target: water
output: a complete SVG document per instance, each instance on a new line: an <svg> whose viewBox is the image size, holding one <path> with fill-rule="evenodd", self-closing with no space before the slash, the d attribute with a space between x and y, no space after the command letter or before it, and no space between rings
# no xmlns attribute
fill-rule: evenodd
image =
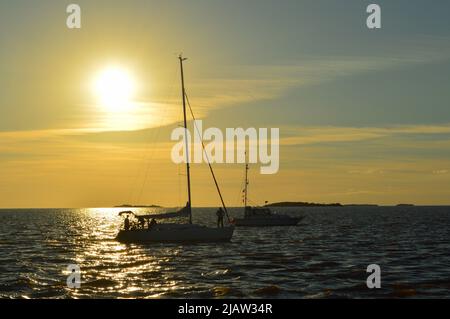
<svg viewBox="0 0 450 319"><path fill-rule="evenodd" d="M412 298L450 297L450 207L349 207L337 208L318 208L278 209L306 217L298 227L237 228L231 243L221 244L154 244L142 245L117 243L114 238L122 219L116 215L119 209L0 210L0 298L196 298L233 297L270 298ZM368 289L366 285L366 266L373 263L381 265L382 289ZM82 272L81 289L69 289L66 284L68 264L79 264ZM194 209L195 222L214 225L214 209ZM232 209L231 214L238 217L241 209Z"/></svg>

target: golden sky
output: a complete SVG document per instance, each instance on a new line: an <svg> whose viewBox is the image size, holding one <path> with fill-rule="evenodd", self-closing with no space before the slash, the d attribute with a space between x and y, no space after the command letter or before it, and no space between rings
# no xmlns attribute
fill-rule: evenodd
<svg viewBox="0 0 450 319"><path fill-rule="evenodd" d="M253 203L289 201L395 204L399 203L450 204L450 111L449 107L450 29L442 9L434 8L434 20L430 20L421 4L411 12L403 12L398 5L386 2L381 5L391 16L379 33L372 33L364 26L364 1L336 4L323 1L286 1L280 4L270 1L242 3L230 1L197 1L188 6L179 1L79 1L82 11L82 29L70 31L65 24L65 2L48 0L33 1L0 2L0 207L103 207L125 203L181 206L186 202L183 166L172 163L170 134L182 121L178 53L186 55L186 88L194 111L206 127L280 127L280 171L273 175L260 175L258 164L251 168L250 197ZM239 206L244 169L242 164L217 164L215 168L228 206ZM219 202L206 164L193 164L193 206L218 206ZM114 107L101 96L98 81L110 70L120 70L121 88L131 85L127 107ZM401 27L411 14L430 22L419 27ZM122 99L119 88L112 97Z"/></svg>

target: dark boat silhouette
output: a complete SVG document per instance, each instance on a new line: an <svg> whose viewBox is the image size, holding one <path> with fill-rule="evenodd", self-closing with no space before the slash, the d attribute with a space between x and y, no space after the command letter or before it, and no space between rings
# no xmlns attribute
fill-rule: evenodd
<svg viewBox="0 0 450 319"><path fill-rule="evenodd" d="M236 218L232 220L236 226L260 227L275 226L294 226L298 224L305 216L296 217L292 217L288 215L284 214L278 214L274 212L269 208L265 207L254 207L247 205L248 199L248 184L249 186L248 175L249 166L250 165L246 164L245 169L245 184L243 192L244 194L244 218Z"/></svg>

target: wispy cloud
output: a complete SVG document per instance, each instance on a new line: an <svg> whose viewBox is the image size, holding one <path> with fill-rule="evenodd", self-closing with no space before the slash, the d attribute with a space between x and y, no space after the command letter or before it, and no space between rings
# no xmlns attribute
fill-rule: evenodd
<svg viewBox="0 0 450 319"><path fill-rule="evenodd" d="M321 127L297 127L283 128L281 131L288 135L288 136L281 139L281 145L302 145L324 143L343 142L347 142L368 140L398 135L408 135L445 134L450 134L450 124L445 125L410 125L386 127L364 127L360 128L356 127L333 127L329 126Z"/></svg>
<svg viewBox="0 0 450 319"><path fill-rule="evenodd" d="M450 39L435 37L424 37L413 42L409 41L404 42L402 48L379 56L337 56L305 57L296 61L289 61L278 64L226 66L215 70L216 75L208 73L207 77L200 79L189 85L189 91L192 95L196 107L202 110L204 115L213 108L226 107L240 105L254 101L275 99L283 94L288 90L292 88L318 84L329 81L333 81L341 77L351 76L369 72L381 71L389 69L433 62L450 59Z"/></svg>

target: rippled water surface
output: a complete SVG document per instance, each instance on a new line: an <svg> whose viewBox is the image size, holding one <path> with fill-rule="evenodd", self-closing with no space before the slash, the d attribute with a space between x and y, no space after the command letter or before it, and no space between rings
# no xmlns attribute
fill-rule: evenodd
<svg viewBox="0 0 450 319"><path fill-rule="evenodd" d="M294 215L306 215L305 219L296 227L237 228L231 242L224 244L153 244L143 245L119 243L113 239L122 220L117 215L119 209L0 210L0 298L192 298L207 297L335 298L410 297L422 298L437 297L450 297L450 207L329 207L322 208L278 209ZM381 265L383 288L369 290L366 285L366 266L373 263ZM68 264L79 264L82 272L82 288L73 290L66 287L67 269ZM194 209L194 222L206 224L214 224L214 209ZM242 209L231 209L232 216L240 216Z"/></svg>

